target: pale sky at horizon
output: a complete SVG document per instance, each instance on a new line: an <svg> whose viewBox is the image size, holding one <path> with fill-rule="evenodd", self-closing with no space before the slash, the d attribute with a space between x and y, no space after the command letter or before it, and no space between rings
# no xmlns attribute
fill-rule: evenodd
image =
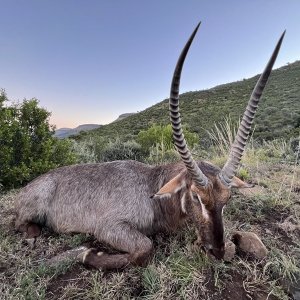
<svg viewBox="0 0 300 300"><path fill-rule="evenodd" d="M180 92L205 89L221 84L251 77L261 72L268 60L283 30L287 31L275 68L300 59L300 0L260 0L244 1L238 0L224 1L220 0L204 1L189 0L185 1L173 0L158 1L130 0L90 1L76 0L26 0L0 0L1 15L0 22L0 88L5 88L9 99L18 100L35 97L40 100L40 104L52 112L51 123L61 127L75 127L81 124L91 123L104 124L113 121L122 113L140 111L168 97L172 73L178 56L187 39L198 22L203 22L188 55L183 72Z"/></svg>

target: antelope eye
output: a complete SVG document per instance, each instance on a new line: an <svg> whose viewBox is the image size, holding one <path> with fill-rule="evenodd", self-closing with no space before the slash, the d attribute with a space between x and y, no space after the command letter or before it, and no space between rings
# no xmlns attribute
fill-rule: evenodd
<svg viewBox="0 0 300 300"><path fill-rule="evenodd" d="M200 204L201 203L200 196L199 196L195 193L193 193L193 197L192 198L193 202L198 203L196 204Z"/></svg>

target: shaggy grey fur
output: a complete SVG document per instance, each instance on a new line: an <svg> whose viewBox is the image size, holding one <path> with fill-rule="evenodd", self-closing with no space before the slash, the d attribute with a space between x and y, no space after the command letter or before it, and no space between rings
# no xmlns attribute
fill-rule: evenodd
<svg viewBox="0 0 300 300"><path fill-rule="evenodd" d="M151 240L146 237L157 232L175 230L187 216L181 205L182 194L180 191L168 198L152 196L158 192L162 186L180 173L185 174L187 186L189 181L183 164L179 163L161 166L150 166L134 161L116 161L107 163L74 165L56 169L38 177L21 190L16 199L16 229L20 228L25 224L33 223L47 226L60 233L73 232L89 233L93 235L99 240L107 243L119 250L141 257L149 254L152 248ZM199 163L199 167L209 176L215 175L220 170L206 163Z"/></svg>

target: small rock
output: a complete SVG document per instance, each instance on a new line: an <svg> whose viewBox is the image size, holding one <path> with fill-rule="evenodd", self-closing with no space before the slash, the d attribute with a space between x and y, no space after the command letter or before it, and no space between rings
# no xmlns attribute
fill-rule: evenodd
<svg viewBox="0 0 300 300"><path fill-rule="evenodd" d="M251 254L252 255L256 258L258 259L262 259L266 257L268 253L267 249L258 236L254 233L250 232L246 232L236 231L233 235L233 240L238 249L247 254Z"/></svg>
<svg viewBox="0 0 300 300"><path fill-rule="evenodd" d="M230 262L233 258L235 254L236 250L236 248L235 244L231 241L227 241L225 244L225 253L223 259L225 261Z"/></svg>

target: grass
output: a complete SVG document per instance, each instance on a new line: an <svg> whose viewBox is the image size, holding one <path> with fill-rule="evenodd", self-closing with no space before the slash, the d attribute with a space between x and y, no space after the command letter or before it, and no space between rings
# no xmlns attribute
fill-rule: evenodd
<svg viewBox="0 0 300 300"><path fill-rule="evenodd" d="M238 125L239 127L239 121L238 123L234 125L231 120L230 118L225 118L223 122L214 123L214 124L213 128L207 131L208 134L214 146L214 150L219 153L219 157L226 157L230 150L232 144L233 144L237 131Z"/></svg>
<svg viewBox="0 0 300 300"><path fill-rule="evenodd" d="M258 184L252 191L235 191L231 201L226 207L224 215L227 239L237 230L245 230L257 233L269 250L269 256L261 261L248 257L236 255L231 263L213 261L192 246L196 237L191 223L171 236L160 234L153 238L156 253L146 268L129 268L121 272L105 272L88 268L78 263L67 262L51 267L44 264L50 258L60 253L88 242L93 242L92 237L81 234L59 235L44 230L42 236L38 238L36 248L32 250L24 242L21 235L14 232L12 227L13 215L12 211L14 191L0 195L0 299L150 299L290 299L293 285L299 284L300 274L300 231L284 230L281 224L288 221L295 225L300 223L300 205L299 201L300 179L300 167L295 156L283 156L282 152L286 153L290 152L289 145L275 142L266 144L262 148L248 147L239 172L240 176ZM212 159L223 159L216 153L210 154ZM273 153L271 157L268 153Z"/></svg>

